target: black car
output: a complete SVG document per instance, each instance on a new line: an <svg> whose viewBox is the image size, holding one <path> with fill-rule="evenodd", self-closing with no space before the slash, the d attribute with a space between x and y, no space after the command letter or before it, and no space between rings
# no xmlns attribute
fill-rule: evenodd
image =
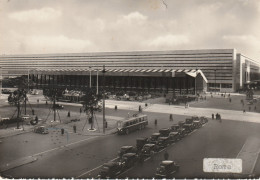
<svg viewBox="0 0 260 180"><path fill-rule="evenodd" d="M131 167L134 166L135 163L138 162L139 158L138 160L138 157L136 153L127 153L123 155L121 159L121 162L120 162L123 169L126 169Z"/></svg>
<svg viewBox="0 0 260 180"><path fill-rule="evenodd" d="M156 171L156 178L162 179L165 178L172 178L170 179L174 178L174 174L179 171L179 167L181 167L173 161L169 160L164 160L166 161L162 161Z"/></svg>
<svg viewBox="0 0 260 180"><path fill-rule="evenodd" d="M142 149L144 145L148 143L148 138L144 137L142 138L137 138L136 141L136 148L138 152L139 150L139 153Z"/></svg>
<svg viewBox="0 0 260 180"><path fill-rule="evenodd" d="M160 138L160 133L153 133L150 138L149 141L150 144L156 144L158 140L159 136Z"/></svg>
<svg viewBox="0 0 260 180"><path fill-rule="evenodd" d="M124 154L129 153L136 153L137 151L135 147L131 146L122 146L120 149L119 153L118 151L118 156L121 158Z"/></svg>
<svg viewBox="0 0 260 180"><path fill-rule="evenodd" d="M141 154L143 156L150 156L154 154L154 153L158 151L158 146L154 144L145 144L142 149Z"/></svg>
<svg viewBox="0 0 260 180"><path fill-rule="evenodd" d="M12 93L11 90L6 89L2 89L2 94L11 94Z"/></svg>
<svg viewBox="0 0 260 180"><path fill-rule="evenodd" d="M157 146L162 149L163 148L167 147L170 143L170 138L168 137L159 137L158 141Z"/></svg>
<svg viewBox="0 0 260 180"><path fill-rule="evenodd" d="M121 173L122 167L121 163L119 162L108 162L102 165L101 170L98 176L98 178L105 179L109 178L110 179L115 179L117 175Z"/></svg>
<svg viewBox="0 0 260 180"><path fill-rule="evenodd" d="M169 128L162 128L164 129L160 129L159 132L161 137L168 137L170 132L171 132Z"/></svg>

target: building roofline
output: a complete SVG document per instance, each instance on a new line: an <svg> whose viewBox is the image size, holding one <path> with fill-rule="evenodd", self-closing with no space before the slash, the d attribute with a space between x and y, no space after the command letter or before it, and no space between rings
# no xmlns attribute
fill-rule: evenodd
<svg viewBox="0 0 260 180"><path fill-rule="evenodd" d="M103 55L108 54L106 55L115 54L119 54L132 53L139 55L143 54L144 53L149 53L153 54L162 53L176 53L181 52L179 53L185 52L189 52L187 51L194 52L199 52L216 51L220 51L218 52L225 51L229 51L231 52L235 50L234 48L229 48L231 49L190 49L176 50L172 50L154 51L150 50L138 51L114 51L96 52L92 52L74 53L54 53L36 54L4 54L0 55L0 57L17 56L44 56L48 55L53 56L68 56L85 55Z"/></svg>

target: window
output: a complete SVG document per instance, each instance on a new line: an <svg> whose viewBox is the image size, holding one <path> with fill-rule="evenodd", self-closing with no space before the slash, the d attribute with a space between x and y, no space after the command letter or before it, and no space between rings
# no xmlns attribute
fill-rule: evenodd
<svg viewBox="0 0 260 180"><path fill-rule="evenodd" d="M221 88L232 88L232 84L228 83L222 83L221 86Z"/></svg>

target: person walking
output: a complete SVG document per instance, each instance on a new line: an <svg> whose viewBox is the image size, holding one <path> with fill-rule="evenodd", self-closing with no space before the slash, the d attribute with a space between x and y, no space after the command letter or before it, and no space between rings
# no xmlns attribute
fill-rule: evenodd
<svg viewBox="0 0 260 180"><path fill-rule="evenodd" d="M167 149L164 154L164 159L167 160L168 160L169 156L168 151L167 153Z"/></svg>
<svg viewBox="0 0 260 180"><path fill-rule="evenodd" d="M76 125L74 123L73 128L74 133L76 133Z"/></svg>
<svg viewBox="0 0 260 180"><path fill-rule="evenodd" d="M214 120L214 114L212 112L212 120Z"/></svg>
<svg viewBox="0 0 260 180"><path fill-rule="evenodd" d="M70 117L70 111L68 111L67 117Z"/></svg>
<svg viewBox="0 0 260 180"><path fill-rule="evenodd" d="M171 113L169 119L171 121L173 121L173 115Z"/></svg>

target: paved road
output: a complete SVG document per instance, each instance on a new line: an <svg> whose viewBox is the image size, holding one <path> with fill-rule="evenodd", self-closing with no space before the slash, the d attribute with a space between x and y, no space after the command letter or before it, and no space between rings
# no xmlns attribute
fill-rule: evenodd
<svg viewBox="0 0 260 180"><path fill-rule="evenodd" d="M66 177L79 177L83 178L92 177L96 177L99 170L98 167L104 163L115 158L120 147L124 145L135 145L135 139L138 137L150 136L153 132L157 132L159 128L168 126L172 123L166 120L166 115L162 114L156 113L157 117L165 120L156 128L152 123L144 130L129 134L128 136L123 136L113 135L101 137L93 137L78 144L74 144L70 146L58 149L45 153L37 155L38 160L32 163L6 171L5 173L17 177L55 177L59 178ZM202 172L202 160L206 157L236 158L246 141L250 137L259 137L260 125L255 123L248 123L223 120L221 124L217 121L211 121L206 125L181 141L168 148L170 158L176 160L181 166L181 171L177 174L177 178L185 177L189 178L196 177L231 177L224 174L207 174ZM150 160L146 161L143 165L138 165L121 176L122 178L129 177L154 177L154 171L163 157L163 152L155 156L153 162ZM186 117L179 116L177 118L181 120ZM250 129L250 131L245 130Z"/></svg>

